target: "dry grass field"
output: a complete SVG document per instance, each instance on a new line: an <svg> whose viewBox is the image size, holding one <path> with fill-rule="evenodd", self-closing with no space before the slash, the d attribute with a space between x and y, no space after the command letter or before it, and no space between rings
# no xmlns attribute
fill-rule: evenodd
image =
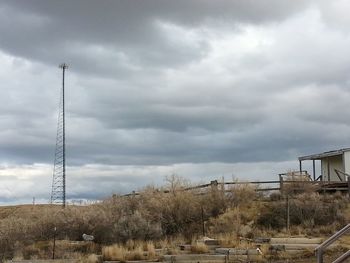
<svg viewBox="0 0 350 263"><path fill-rule="evenodd" d="M142 190L138 196L115 196L96 204L85 206L69 206L63 209L59 206L43 205L0 206L0 259L51 259L54 234L56 241L56 258L74 258L92 262L96 255L103 255L104 260L156 260L167 254L180 253L179 244L192 244L190 253L207 253L208 247L193 242L204 235L218 239L221 247L249 248L254 247L249 240L261 237L286 237L290 236L313 237L327 237L350 221L350 213L347 196L338 193L323 195L311 192L298 193L289 197L289 214L290 228L286 230L286 198L277 193L263 196L250 185L233 186L229 192L225 192L218 188L208 188L204 193L197 190L183 191L189 185L180 178L172 177L164 187L168 193L149 187ZM94 235L94 242L82 242L82 233ZM350 242L345 238L343 242L344 247L350 247Z"/></svg>

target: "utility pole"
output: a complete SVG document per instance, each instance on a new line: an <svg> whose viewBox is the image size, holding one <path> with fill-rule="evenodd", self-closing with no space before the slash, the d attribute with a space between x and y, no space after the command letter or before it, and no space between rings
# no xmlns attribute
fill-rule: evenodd
<svg viewBox="0 0 350 263"><path fill-rule="evenodd" d="M65 72L68 66L65 62L58 67L62 69L62 87L59 108L56 143L55 158L54 165L53 178L51 200L51 204L61 204L64 208L66 204L66 156L65 133Z"/></svg>

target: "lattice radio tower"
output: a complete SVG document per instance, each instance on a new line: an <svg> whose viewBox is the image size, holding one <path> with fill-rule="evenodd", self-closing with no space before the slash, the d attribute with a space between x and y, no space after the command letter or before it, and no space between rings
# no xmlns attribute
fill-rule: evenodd
<svg viewBox="0 0 350 263"><path fill-rule="evenodd" d="M62 86L59 105L58 121L57 126L57 132L55 154L54 166L53 173L52 190L51 197L51 204L61 204L64 208L66 204L66 174L65 143L65 71L68 67L68 65L64 63L59 66L62 70Z"/></svg>

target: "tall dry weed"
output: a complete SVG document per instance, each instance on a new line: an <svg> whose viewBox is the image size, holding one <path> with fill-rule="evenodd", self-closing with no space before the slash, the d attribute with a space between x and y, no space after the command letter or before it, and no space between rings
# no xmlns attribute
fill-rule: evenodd
<svg viewBox="0 0 350 263"><path fill-rule="evenodd" d="M101 259L95 254L92 254L88 256L87 259L87 263L101 263Z"/></svg>
<svg viewBox="0 0 350 263"><path fill-rule="evenodd" d="M121 261L125 261L127 257L127 249L124 247L117 244L115 244L115 245L103 247L102 250L102 255L104 260L112 260L110 261L116 260Z"/></svg>
<svg viewBox="0 0 350 263"><path fill-rule="evenodd" d="M191 246L191 252L193 253L200 254L204 254L209 252L209 249L207 245L203 242L194 242Z"/></svg>
<svg viewBox="0 0 350 263"><path fill-rule="evenodd" d="M152 259L156 258L156 252L154 243L150 241L149 240L146 244L146 250L148 253L147 252L148 259Z"/></svg>

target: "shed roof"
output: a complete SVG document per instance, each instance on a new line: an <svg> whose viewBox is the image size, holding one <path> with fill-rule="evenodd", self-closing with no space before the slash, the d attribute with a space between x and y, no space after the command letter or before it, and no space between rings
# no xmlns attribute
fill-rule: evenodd
<svg viewBox="0 0 350 263"><path fill-rule="evenodd" d="M345 152L346 152L350 151L350 148L345 148L337 150L336 150L324 152L322 153L315 154L299 157L299 161L308 160L319 160L328 157L336 156L341 155Z"/></svg>

